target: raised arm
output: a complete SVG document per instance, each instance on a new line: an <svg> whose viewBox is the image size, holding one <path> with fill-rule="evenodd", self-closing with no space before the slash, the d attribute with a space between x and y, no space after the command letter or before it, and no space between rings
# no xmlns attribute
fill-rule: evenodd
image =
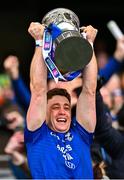
<svg viewBox="0 0 124 180"><path fill-rule="evenodd" d="M79 123L89 132L94 132L95 127L96 123L96 115L95 98L96 93L97 75L97 67L96 58L93 50L93 55L90 62L89 63L84 69L82 73L83 82L82 85L82 90L78 99L76 113L76 118ZM95 39L97 32L98 31L91 26L88 26L84 28L84 32L86 32L87 36L87 40L91 43L93 43Z"/></svg>
<svg viewBox="0 0 124 180"><path fill-rule="evenodd" d="M39 46L35 48L35 51L32 60L30 70L30 83L31 95L31 99L29 107L27 114L27 128L32 131L33 131L39 128L43 123L46 117L46 113L47 97L47 69L43 59L42 51L42 47L40 46ZM29 27L28 31L35 40L42 40L43 36L44 28L44 26L39 23L36 23L32 22Z"/></svg>
<svg viewBox="0 0 124 180"><path fill-rule="evenodd" d="M113 56L112 56L108 59L108 63L103 68L99 69L99 72L98 72L100 76L104 78L104 84L106 84L113 74L118 72L123 68L124 58L124 35L123 37L117 40L116 45L115 52L114 50Z"/></svg>
<svg viewBox="0 0 124 180"><path fill-rule="evenodd" d="M22 78L21 77L19 70L19 64L20 66L19 59L17 56L13 55L9 55L4 61L4 68L11 78L13 89L14 87L15 96L16 94L16 99L18 102L23 108L26 113L29 105L30 99L30 92L28 88L26 86Z"/></svg>

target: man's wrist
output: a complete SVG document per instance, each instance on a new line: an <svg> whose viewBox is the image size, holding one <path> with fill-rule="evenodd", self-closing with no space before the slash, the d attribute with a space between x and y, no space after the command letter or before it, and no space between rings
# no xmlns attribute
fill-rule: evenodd
<svg viewBox="0 0 124 180"><path fill-rule="evenodd" d="M35 40L35 43L36 47L42 47L43 45L43 40L39 39L40 40Z"/></svg>

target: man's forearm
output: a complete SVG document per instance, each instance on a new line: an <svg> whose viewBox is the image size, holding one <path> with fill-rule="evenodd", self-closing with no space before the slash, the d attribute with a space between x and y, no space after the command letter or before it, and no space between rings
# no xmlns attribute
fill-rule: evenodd
<svg viewBox="0 0 124 180"><path fill-rule="evenodd" d="M95 127L96 123L96 115L95 98L96 93L97 77L97 64L95 55L93 50L93 55L90 62L89 63L83 70L82 75L82 79L83 83L82 84L82 91L78 99L77 105L77 109L76 116L79 123L89 132L94 132ZM86 27L84 27L84 31L87 35L87 40L91 43L93 43L97 33L97 29L95 29L90 25Z"/></svg>
<svg viewBox="0 0 124 180"><path fill-rule="evenodd" d="M96 89L97 81L97 65L96 58L94 53L93 51L93 55L91 60L87 66L85 68L83 72L83 77L82 75L83 79L83 89L85 88L86 90L92 93L95 93Z"/></svg>
<svg viewBox="0 0 124 180"><path fill-rule="evenodd" d="M36 47L34 55L32 60L31 67L30 75L31 81L31 90L37 90L39 93L39 90L43 89L47 89L47 68L43 59L42 52L42 47Z"/></svg>

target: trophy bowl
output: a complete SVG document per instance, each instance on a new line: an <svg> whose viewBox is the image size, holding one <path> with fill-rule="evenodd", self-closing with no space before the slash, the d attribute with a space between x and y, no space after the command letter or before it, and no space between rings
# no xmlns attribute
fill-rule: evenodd
<svg viewBox="0 0 124 180"><path fill-rule="evenodd" d="M83 36L80 32L80 22L78 16L71 10L64 8L57 8L50 11L43 17L42 22L44 24L48 27L51 25L49 24L55 24L62 32L53 42L54 48L55 50L54 61L59 70L64 73L75 71L82 69L88 64L91 59L93 52L92 47L90 44Z"/></svg>

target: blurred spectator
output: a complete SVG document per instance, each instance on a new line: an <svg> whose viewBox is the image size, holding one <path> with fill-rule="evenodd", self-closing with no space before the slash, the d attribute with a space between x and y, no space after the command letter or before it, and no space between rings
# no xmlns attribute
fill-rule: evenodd
<svg viewBox="0 0 124 180"><path fill-rule="evenodd" d="M16 128L21 126L22 128L24 125L24 120L20 119L18 121L16 117L15 119L15 115L19 113L19 112L23 114L24 114L21 108L16 104L11 103L10 101L6 101L5 103L0 106L0 125L1 127L5 127L7 129L12 130L12 131L16 129ZM7 119L8 118L10 119Z"/></svg>
<svg viewBox="0 0 124 180"><path fill-rule="evenodd" d="M118 77L120 80L120 88L122 89L123 95L124 93L124 70L123 70L118 73Z"/></svg>
<svg viewBox="0 0 124 180"><path fill-rule="evenodd" d="M108 62L109 57L109 53L107 51L107 47L106 43L102 40L97 40L95 44L95 50L97 59L98 69L104 68L105 66Z"/></svg>
<svg viewBox="0 0 124 180"><path fill-rule="evenodd" d="M118 129L120 133L121 131L121 133L124 137L124 102L123 105L119 111L118 111L117 115L118 125Z"/></svg>
<svg viewBox="0 0 124 180"><path fill-rule="evenodd" d="M101 87L103 88L100 89L101 94L103 98L103 100L106 106L111 110L112 108L112 104L113 106L112 101L112 97L110 92L106 86L105 85Z"/></svg>
<svg viewBox="0 0 124 180"><path fill-rule="evenodd" d="M107 52L103 51L99 51L97 54L97 58L98 68L101 69L105 67L105 66L108 62L108 56Z"/></svg>
<svg viewBox="0 0 124 180"><path fill-rule="evenodd" d="M124 152L124 137L119 131L112 127L112 119L108 108L104 105L102 97L100 94L101 93L97 93L96 103L97 117L97 123L95 131L95 139L104 149L107 153L104 154L104 159L107 160L107 154L110 156L111 160L107 161L106 171L109 178L116 179L124 179Z"/></svg>
<svg viewBox="0 0 124 180"><path fill-rule="evenodd" d="M100 89L103 99L104 102L108 107L110 111L112 118L113 121L112 122L113 127L118 128L118 121L117 114L123 105L124 101L123 92L121 83L121 79L119 74L113 74L112 76L106 84Z"/></svg>
<svg viewBox="0 0 124 180"><path fill-rule="evenodd" d="M121 89L115 89L114 91L113 89L112 96L112 100L113 106L111 112L111 114L115 115L119 112L123 105L124 101L124 99L123 94Z"/></svg>
<svg viewBox="0 0 124 180"><path fill-rule="evenodd" d="M23 131L25 122L25 114L21 108L16 104L11 103L10 101L6 101L5 103L0 106L0 128L4 129L4 131L10 131L11 133L9 138L8 136L8 141L4 148L5 148L5 153L9 155L10 155L11 158L9 162L9 166L17 179L25 179L30 176L28 176L27 171L25 168L27 167L26 164L26 160L24 142L24 135Z"/></svg>
<svg viewBox="0 0 124 180"><path fill-rule="evenodd" d="M104 77L105 82L103 83L105 83L109 80L112 75L113 74L119 72L122 68L123 66L122 65L124 58L124 37L121 37L123 38L117 40L116 45L115 51L113 52L113 56L112 56L108 59L108 63L102 68L99 69L99 73L100 77Z"/></svg>
<svg viewBox="0 0 124 180"><path fill-rule="evenodd" d="M13 171L13 172L17 178L18 179L27 179L31 178L30 173L28 167L27 160L25 152L24 139L24 134L23 130L18 130L20 131L16 131L9 140L9 142L7 144L5 148L5 153L11 156L11 160L10 165Z"/></svg>
<svg viewBox="0 0 124 180"><path fill-rule="evenodd" d="M19 70L19 61L18 57L13 55L9 55L4 61L4 64L3 64L6 71L9 75L12 81L12 83L16 97L18 103L21 105L25 112L27 112L28 106L29 106L30 98L30 93L27 86L25 84L21 77Z"/></svg>
<svg viewBox="0 0 124 180"><path fill-rule="evenodd" d="M6 73L2 73L1 75L0 73L0 105L4 104L6 101L12 101L10 102L15 103L16 102L15 97L14 90L13 92L11 81L9 77Z"/></svg>
<svg viewBox="0 0 124 180"><path fill-rule="evenodd" d="M10 155L11 155L12 161L15 165L19 165L24 163L26 160L24 159L27 159L23 156L24 148L24 136L23 131L19 130L21 131L16 131L9 140L9 141L6 146L5 148L5 152Z"/></svg>
<svg viewBox="0 0 124 180"><path fill-rule="evenodd" d="M21 128L22 127L23 129L24 125L24 117L20 115L20 112L16 111L12 111L10 112L6 112L4 115L5 118L7 122L7 128L13 130L15 130L17 128Z"/></svg>
<svg viewBox="0 0 124 180"><path fill-rule="evenodd" d="M119 76L118 73L114 73L110 78L106 84L105 85L109 92L111 93L116 89L121 89L121 81Z"/></svg>

